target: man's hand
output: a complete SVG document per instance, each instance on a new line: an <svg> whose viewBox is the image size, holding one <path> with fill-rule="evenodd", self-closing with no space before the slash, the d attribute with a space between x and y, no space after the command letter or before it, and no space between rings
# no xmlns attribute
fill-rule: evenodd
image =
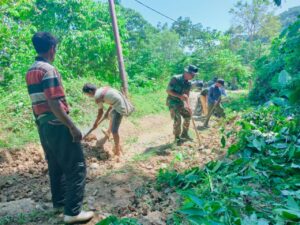
<svg viewBox="0 0 300 225"><path fill-rule="evenodd" d="M80 142L82 138L82 135L80 130L75 126L73 127L71 127L70 130L71 134L73 138L73 142Z"/></svg>
<svg viewBox="0 0 300 225"><path fill-rule="evenodd" d="M178 97L183 101L187 101L189 97L187 96L189 95L184 94Z"/></svg>

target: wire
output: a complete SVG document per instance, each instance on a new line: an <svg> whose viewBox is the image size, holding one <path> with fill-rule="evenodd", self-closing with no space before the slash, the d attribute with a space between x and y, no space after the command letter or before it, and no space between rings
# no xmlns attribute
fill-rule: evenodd
<svg viewBox="0 0 300 225"><path fill-rule="evenodd" d="M138 0L133 0L140 4L149 9L166 18L175 22L177 21L164 14L160 12L145 4Z"/></svg>

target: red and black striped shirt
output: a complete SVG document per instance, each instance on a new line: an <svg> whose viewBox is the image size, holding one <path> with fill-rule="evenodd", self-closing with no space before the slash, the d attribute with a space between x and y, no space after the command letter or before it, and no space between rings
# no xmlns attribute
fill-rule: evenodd
<svg viewBox="0 0 300 225"><path fill-rule="evenodd" d="M61 77L57 70L46 60L40 57L37 57L34 63L28 71L26 75L26 80L29 94L32 102L32 106L34 114L37 117L43 114L50 113L52 112L47 102L48 99L58 99L63 110L68 113L69 112L69 108L65 98L64 90L61 81Z"/></svg>

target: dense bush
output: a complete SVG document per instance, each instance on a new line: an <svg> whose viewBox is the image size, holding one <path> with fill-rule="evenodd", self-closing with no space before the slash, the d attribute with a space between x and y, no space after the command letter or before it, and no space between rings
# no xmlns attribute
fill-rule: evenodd
<svg viewBox="0 0 300 225"><path fill-rule="evenodd" d="M299 182L300 154L300 145L299 126L293 115L300 113L294 109L272 106L261 108L255 112L247 113L239 124L243 127L237 134L238 142L228 149L228 156L221 160L208 163L203 169L193 168L181 173L174 170L166 169L160 171L157 179L160 189L169 187L176 188L178 193L183 197L182 206L174 215L169 224L235 224L239 225L262 224L298 224L300 219Z"/></svg>
<svg viewBox="0 0 300 225"><path fill-rule="evenodd" d="M299 102L299 98L295 97L299 94L299 85L300 63L300 19L285 30L282 33L278 38L274 40L269 54L264 56L257 60L255 67L255 71L256 79L254 87L250 94L250 99L257 102L264 102L275 96L290 98L294 102Z"/></svg>

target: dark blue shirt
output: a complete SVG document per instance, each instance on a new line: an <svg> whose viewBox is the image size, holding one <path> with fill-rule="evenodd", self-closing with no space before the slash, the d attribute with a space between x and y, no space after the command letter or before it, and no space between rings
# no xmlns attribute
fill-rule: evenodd
<svg viewBox="0 0 300 225"><path fill-rule="evenodd" d="M216 85L212 85L209 89L208 96L208 102L209 104L213 104L221 97L221 93L222 94L220 89Z"/></svg>

